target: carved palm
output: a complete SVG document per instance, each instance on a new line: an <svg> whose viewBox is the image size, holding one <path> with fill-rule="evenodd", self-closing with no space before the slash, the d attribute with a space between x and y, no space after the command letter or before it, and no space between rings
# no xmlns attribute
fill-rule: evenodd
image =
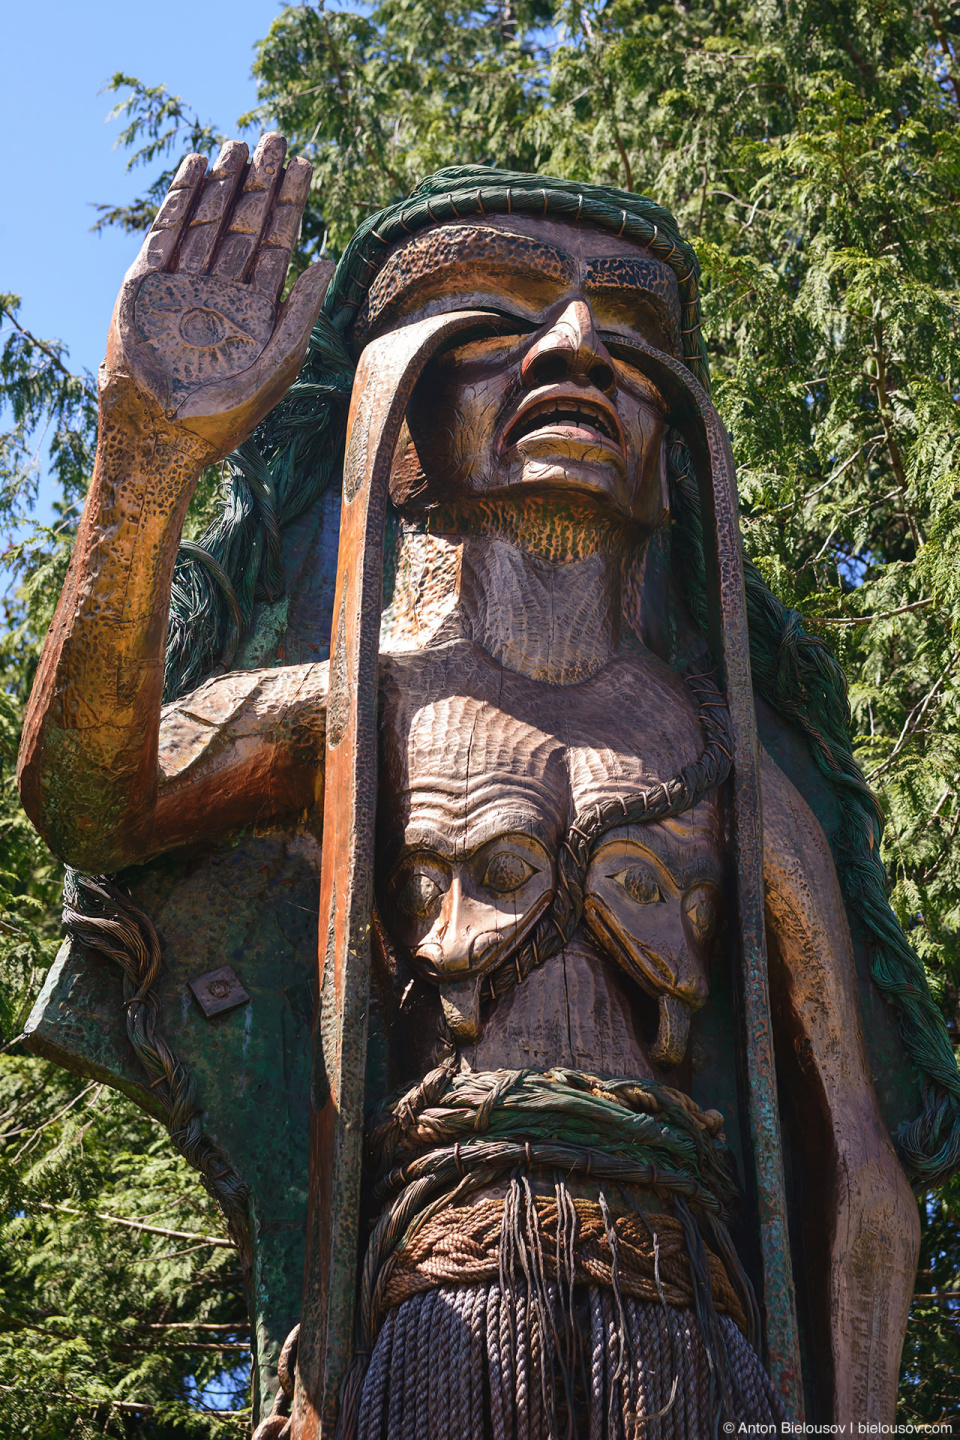
<svg viewBox="0 0 960 1440"><path fill-rule="evenodd" d="M138 256L125 278L114 313L107 353L108 374L127 375L162 407L168 419L207 440L223 455L246 437L283 394L299 369L333 266L322 260L301 275L283 306L278 303L309 190L312 166L296 157L284 168L286 142L280 135L264 135L249 163L246 144L227 141L211 170L201 155L184 159Z"/></svg>

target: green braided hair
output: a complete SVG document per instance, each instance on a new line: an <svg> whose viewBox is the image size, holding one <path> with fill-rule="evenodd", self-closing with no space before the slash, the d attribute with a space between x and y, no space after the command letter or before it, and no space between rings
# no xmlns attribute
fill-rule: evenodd
<svg viewBox="0 0 960 1440"><path fill-rule="evenodd" d="M391 245L433 224L511 213L577 222L633 240L675 271L679 288L684 363L709 391L708 361L700 330L699 265L669 213L644 196L552 177L473 166L446 168L423 180L407 199L372 216L355 233L338 264L296 382L247 443L229 457L222 512L198 544L183 545L173 584L166 672L167 698L186 693L212 672L229 666L258 599L277 600L284 591L280 533L342 475L346 420L354 369L349 340L353 320ZM942 1185L960 1165L960 1078L943 1018L930 994L923 968L889 905L885 871L879 855L883 816L852 755L845 674L825 644L804 631L800 615L779 602L750 561L744 561L744 575L755 691L806 736L814 762L837 798L844 823L829 839L845 898L867 938L872 979L897 1011L901 1036L923 1082L923 1113L897 1136L901 1159L917 1186ZM669 448L676 569L689 611L705 633L708 593L698 491L686 447L678 438Z"/></svg>

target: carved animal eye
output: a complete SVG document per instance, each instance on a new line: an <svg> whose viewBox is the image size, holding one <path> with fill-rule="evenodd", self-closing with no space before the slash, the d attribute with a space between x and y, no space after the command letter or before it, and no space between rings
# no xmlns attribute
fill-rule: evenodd
<svg viewBox="0 0 960 1440"><path fill-rule="evenodd" d="M655 903L664 899L659 886L646 868L634 866L609 877L616 881L636 903L643 904Z"/></svg>
<svg viewBox="0 0 960 1440"><path fill-rule="evenodd" d="M481 883L484 887L502 895L509 894L521 887L535 872L535 867L510 851L501 851L490 858Z"/></svg>
<svg viewBox="0 0 960 1440"><path fill-rule="evenodd" d="M712 938L716 930L718 914L716 898L708 889L696 888L686 893L682 900L683 909L698 939L705 942Z"/></svg>
<svg viewBox="0 0 960 1440"><path fill-rule="evenodd" d="M423 922L431 918L442 893L435 881L422 872L414 872L400 891L397 903L402 913L410 919Z"/></svg>

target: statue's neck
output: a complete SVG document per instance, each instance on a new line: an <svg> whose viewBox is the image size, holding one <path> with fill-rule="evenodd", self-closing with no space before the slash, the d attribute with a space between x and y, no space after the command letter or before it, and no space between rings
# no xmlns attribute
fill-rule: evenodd
<svg viewBox="0 0 960 1440"><path fill-rule="evenodd" d="M611 659L619 643L623 557L631 537L624 526L591 509L579 509L544 498L522 503L479 502L431 514L429 528L435 533L457 534L461 540L458 617L461 631L506 668L535 679L561 685L578 683L592 676Z"/></svg>

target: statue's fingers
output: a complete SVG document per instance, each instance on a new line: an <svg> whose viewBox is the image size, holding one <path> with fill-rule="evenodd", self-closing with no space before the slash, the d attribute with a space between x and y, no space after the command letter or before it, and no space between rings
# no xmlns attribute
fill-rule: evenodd
<svg viewBox="0 0 960 1440"><path fill-rule="evenodd" d="M190 154L182 161L141 249L128 275L133 276L162 271L168 267L174 256L206 169L207 161L201 154Z"/></svg>
<svg viewBox="0 0 960 1440"><path fill-rule="evenodd" d="M251 284L274 302L278 301L285 279L291 254L298 238L303 210L309 192L313 167L302 158L295 157L289 163L271 216L254 261L251 277Z"/></svg>
<svg viewBox="0 0 960 1440"><path fill-rule="evenodd" d="M210 272L225 279L241 281L247 278L271 209L272 202L283 173L283 162L286 151L286 140L278 134L272 133L263 136L255 151L240 195L235 202Z"/></svg>
<svg viewBox="0 0 960 1440"><path fill-rule="evenodd" d="M216 245L244 171L249 154L247 144L233 140L225 143L216 162L205 178L197 205L189 221L182 239L177 266L178 271L201 275L208 269Z"/></svg>
<svg viewBox="0 0 960 1440"><path fill-rule="evenodd" d="M276 329L259 362L267 373L290 372L282 388L287 387L298 372L335 266L333 260L323 259L313 264L299 277L279 312Z"/></svg>

